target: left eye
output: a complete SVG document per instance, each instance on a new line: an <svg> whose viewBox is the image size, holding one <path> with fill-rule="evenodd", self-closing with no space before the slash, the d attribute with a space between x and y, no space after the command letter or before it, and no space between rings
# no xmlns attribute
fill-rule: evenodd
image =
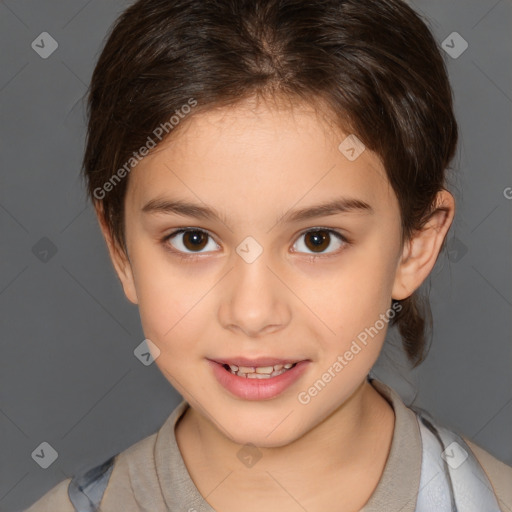
<svg viewBox="0 0 512 512"><path fill-rule="evenodd" d="M347 243L347 240L339 233L330 229L316 228L318 229L308 231L301 234L297 244L311 250L313 254L317 253L334 252L325 250L333 245L334 245L334 251ZM307 252L300 248L298 252ZM301 242L303 236L305 238L305 242Z"/></svg>

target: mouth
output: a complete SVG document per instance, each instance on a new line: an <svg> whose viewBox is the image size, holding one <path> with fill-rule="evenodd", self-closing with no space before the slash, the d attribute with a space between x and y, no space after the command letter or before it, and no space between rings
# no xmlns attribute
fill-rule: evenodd
<svg viewBox="0 0 512 512"><path fill-rule="evenodd" d="M299 380L311 364L311 360L280 360L267 358L249 360L247 359L240 358L227 360L217 360L207 359L214 376L219 384L236 397L248 400L266 400L275 398ZM242 362L246 364L236 364Z"/></svg>

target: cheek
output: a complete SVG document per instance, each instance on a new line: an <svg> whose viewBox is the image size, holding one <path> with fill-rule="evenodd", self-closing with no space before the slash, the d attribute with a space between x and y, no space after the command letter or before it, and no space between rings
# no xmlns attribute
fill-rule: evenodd
<svg viewBox="0 0 512 512"><path fill-rule="evenodd" d="M194 335L202 329L198 319L198 314L205 314L203 307L209 301L206 293L212 286L207 279L194 278L186 268L171 264L164 255L149 251L140 251L139 255L135 251L132 261L139 304L139 312L145 336L158 345L161 350L170 350L172 341L175 348L179 351L179 344L175 340L186 339L200 339Z"/></svg>
<svg viewBox="0 0 512 512"><path fill-rule="evenodd" d="M323 320L327 327L336 334L337 338L343 337L346 341L348 337L357 335L360 330L373 324L391 305L391 294L393 279L393 266L388 255L382 251L365 249L361 248L348 253L327 271L316 271L315 275L309 273L298 288L304 290L300 295L310 310L318 316L319 320ZM328 339L329 330L325 329Z"/></svg>
<svg viewBox="0 0 512 512"><path fill-rule="evenodd" d="M375 363L382 349L390 319L393 315L391 309L391 291L390 266L385 257L376 261L375 257L367 258L362 254L354 254L351 260L345 262L346 266L330 284L328 294L313 307L324 321L335 333L334 335L324 329L327 334L323 337L325 354L325 361L322 365L321 371L334 373L337 377L332 379L332 391L335 395L346 391L353 383L361 381ZM330 379L328 374L325 378L321 377L322 381Z"/></svg>

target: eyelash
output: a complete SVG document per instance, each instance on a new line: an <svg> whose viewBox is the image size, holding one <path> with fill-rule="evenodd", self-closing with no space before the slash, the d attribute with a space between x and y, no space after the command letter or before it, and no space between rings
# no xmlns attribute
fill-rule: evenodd
<svg viewBox="0 0 512 512"><path fill-rule="evenodd" d="M165 250L180 258L180 260L193 261L201 258L203 253L185 253L170 247L168 241L172 238L180 234L188 232L197 232L202 233L213 239L210 233L202 229L189 227L191 228L181 228L176 230L162 238L161 242ZM301 237L309 233L323 231L335 236L340 241L344 243L341 248L334 252L328 253L319 253L318 255L310 253L302 253L309 255L309 261L314 263L317 259L325 258L338 255L342 251L348 246L352 244L352 242L339 232L330 228L322 227L314 227L301 232L298 236L297 240Z"/></svg>

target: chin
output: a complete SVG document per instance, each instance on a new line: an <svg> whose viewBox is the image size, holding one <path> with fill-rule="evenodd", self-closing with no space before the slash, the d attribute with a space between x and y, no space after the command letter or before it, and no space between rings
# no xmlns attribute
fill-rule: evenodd
<svg viewBox="0 0 512 512"><path fill-rule="evenodd" d="M263 448L276 448L288 445L300 437L303 433L294 430L292 425L287 421L283 421L287 415L280 414L279 417L257 425L248 418L247 423L237 421L235 428L229 428L229 422L224 423L229 431L229 438L235 443L242 445L251 444Z"/></svg>

